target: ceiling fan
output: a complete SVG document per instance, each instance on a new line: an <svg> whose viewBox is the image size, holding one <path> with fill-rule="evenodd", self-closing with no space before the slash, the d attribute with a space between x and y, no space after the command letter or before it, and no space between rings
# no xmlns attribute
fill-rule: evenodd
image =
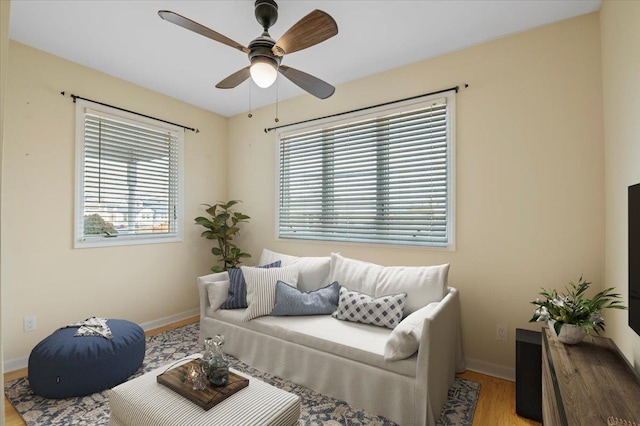
<svg viewBox="0 0 640 426"><path fill-rule="evenodd" d="M230 75L218 83L215 87L223 89L234 88L251 77L258 86L264 88L268 87L276 80L278 72L307 92L321 99L325 99L331 96L335 90L333 86L318 78L296 69L281 64L284 55L310 47L326 40L338 33L337 23L329 14L319 10L314 10L294 24L277 42L269 36L268 29L277 22L278 12L278 6L274 0L255 0L255 17L264 30L263 34L251 41L247 47L217 32L174 12L162 9L158 13L161 18L184 28L248 54L250 65Z"/></svg>

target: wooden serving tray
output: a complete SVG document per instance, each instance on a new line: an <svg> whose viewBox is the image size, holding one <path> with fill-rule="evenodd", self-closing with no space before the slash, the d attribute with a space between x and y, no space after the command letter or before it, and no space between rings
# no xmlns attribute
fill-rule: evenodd
<svg viewBox="0 0 640 426"><path fill-rule="evenodd" d="M227 385L223 387L213 387L207 380L207 387L203 390L194 390L191 384L185 380L188 369L194 363L199 364L201 359L197 359L167 371L157 376L157 382L167 387L198 405L204 409L208 410L220 402L242 389L248 386L249 380L230 371Z"/></svg>

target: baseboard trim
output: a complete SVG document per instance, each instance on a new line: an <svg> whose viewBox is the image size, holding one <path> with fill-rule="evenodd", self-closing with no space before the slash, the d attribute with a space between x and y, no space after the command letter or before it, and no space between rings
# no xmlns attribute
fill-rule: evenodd
<svg viewBox="0 0 640 426"><path fill-rule="evenodd" d="M199 308L195 308L188 311L165 317L155 320L139 324L145 332L158 328L162 327L197 316L201 313Z"/></svg>
<svg viewBox="0 0 640 426"><path fill-rule="evenodd" d="M506 367L502 365L492 363L472 358L465 358L466 365L466 369L480 373L515 382L515 368L510 367Z"/></svg>
<svg viewBox="0 0 640 426"><path fill-rule="evenodd" d="M151 330L169 325L199 315L200 311L198 307L194 309L147 322L139 324L142 329L146 332ZM6 373L28 367L28 356L22 356L24 357L15 358L10 360L6 360L3 364L4 369L4 373Z"/></svg>

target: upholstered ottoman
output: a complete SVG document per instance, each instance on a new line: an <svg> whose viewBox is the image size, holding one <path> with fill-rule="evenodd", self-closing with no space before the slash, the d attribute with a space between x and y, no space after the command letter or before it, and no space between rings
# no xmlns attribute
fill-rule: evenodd
<svg viewBox="0 0 640 426"><path fill-rule="evenodd" d="M119 319L108 319L107 324L114 338L110 339L100 336L74 336L78 328L63 328L56 331L35 346L30 355L28 365L28 378L34 394L49 398L63 398L86 395L113 387L123 382L141 366L145 353L145 334L141 327L132 322Z"/></svg>
<svg viewBox="0 0 640 426"><path fill-rule="evenodd" d="M300 414L300 398L296 395L270 385L258 379L232 369L236 374L249 378L249 385L208 410L202 408L181 395L157 382L157 376L170 368L178 367L179 363L173 365L162 367L119 385L108 391L110 411L109 426L208 426L212 425L229 426L233 425L252 426L290 426L297 425ZM187 362L194 357L189 357L182 361Z"/></svg>

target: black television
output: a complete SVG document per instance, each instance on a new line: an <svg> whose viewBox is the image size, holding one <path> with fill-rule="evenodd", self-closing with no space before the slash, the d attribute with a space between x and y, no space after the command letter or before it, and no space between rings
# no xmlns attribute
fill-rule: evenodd
<svg viewBox="0 0 640 426"><path fill-rule="evenodd" d="M628 187L628 225L629 275L629 325L640 337L640 183Z"/></svg>

